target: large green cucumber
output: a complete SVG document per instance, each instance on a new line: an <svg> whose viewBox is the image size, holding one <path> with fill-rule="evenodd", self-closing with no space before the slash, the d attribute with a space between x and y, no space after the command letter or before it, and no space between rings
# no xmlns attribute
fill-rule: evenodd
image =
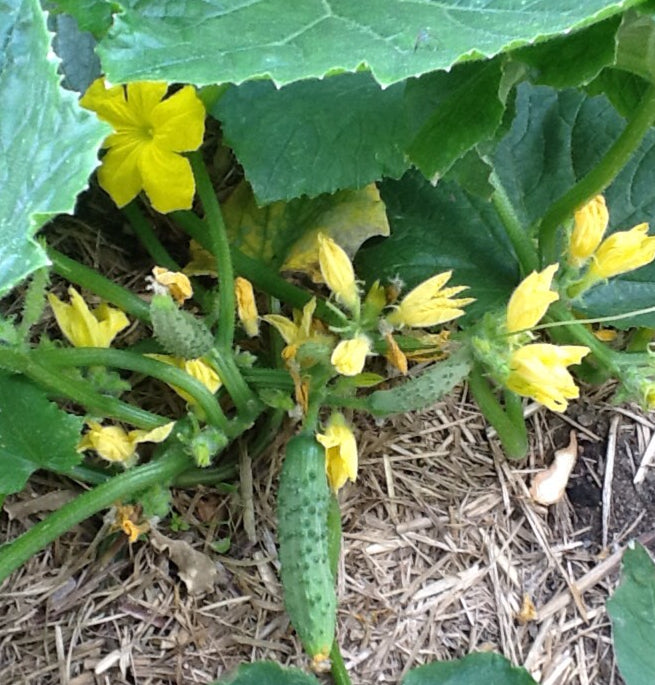
<svg viewBox="0 0 655 685"><path fill-rule="evenodd" d="M330 565L328 546L328 515L330 496L325 469L325 450L312 436L300 435L289 440L281 474L278 495L278 523L279 555L285 607L307 653L317 662L327 658L333 643L336 624L336 597L334 577Z"/></svg>

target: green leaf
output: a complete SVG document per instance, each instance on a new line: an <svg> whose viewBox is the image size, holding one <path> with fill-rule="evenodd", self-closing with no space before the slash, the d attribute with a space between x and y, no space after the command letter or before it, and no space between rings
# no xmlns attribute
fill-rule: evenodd
<svg viewBox="0 0 655 685"><path fill-rule="evenodd" d="M250 664L242 664L234 674L213 683L213 685L319 685L319 681L312 676L308 675L297 669L291 668L284 668L273 662L255 662Z"/></svg>
<svg viewBox="0 0 655 685"><path fill-rule="evenodd" d="M81 31L89 32L98 38L104 35L112 24L112 2L109 0L52 0L52 3L58 12L64 12L74 17Z"/></svg>
<svg viewBox="0 0 655 685"><path fill-rule="evenodd" d="M101 73L99 60L95 52L96 41L89 33L80 31L74 19L68 14L49 16L48 26L56 31L53 40L53 48L62 61L61 68L64 75L62 86L81 94L85 92L89 86Z"/></svg>
<svg viewBox="0 0 655 685"><path fill-rule="evenodd" d="M34 270L48 263L45 253L33 238L35 232L55 214L73 211L76 195L86 187L89 175L98 164L96 153L109 128L91 114L81 110L74 95L60 88L56 62L48 57L50 38L38 0L0 1L0 36L4 49L0 56L0 90L3 94L3 104L0 126L0 158L4 161L0 168L0 296Z"/></svg>
<svg viewBox="0 0 655 685"><path fill-rule="evenodd" d="M66 472L81 462L81 456L76 450L83 424L82 418L65 413L49 400L43 391L22 376L0 373L0 464L0 494L10 494L22 490L30 475L39 468L59 472Z"/></svg>
<svg viewBox="0 0 655 685"><path fill-rule="evenodd" d="M153 0L123 0L123 12L115 17L114 25L100 44L99 55L110 81L162 80L194 83L200 85L230 81L238 84L248 79L269 77L279 85L340 72L369 68L376 80L384 86L438 69L448 69L458 61L487 57L586 26L637 4L639 0L535 0L525 4L510 0L482 3L477 0L419 0L409 3L398 0L379 0L374 4L341 0L290 3L286 0L257 0L245 3L226 3L221 0L179 0L174 4Z"/></svg>
<svg viewBox="0 0 655 685"><path fill-rule="evenodd" d="M399 84L383 90L368 73L339 75L322 81L313 80L300 82L278 89L269 81L248 83L229 89L211 110L211 114L221 120L227 144L233 147L259 202L264 204L279 200L288 200L303 195L314 196L344 188L360 188L383 176L400 177L408 167L403 150L409 139L403 108L403 86Z"/></svg>
<svg viewBox="0 0 655 685"><path fill-rule="evenodd" d="M459 660L443 662L436 662L413 669L408 673L402 681L402 685L538 685L525 669L513 666L508 660L497 654L487 652L485 653L473 653Z"/></svg>
<svg viewBox="0 0 655 685"><path fill-rule="evenodd" d="M490 309L506 302L511 292L519 281L518 265L504 229L492 205L481 199L468 194L453 182L442 181L435 187L417 172L409 172L399 181L386 181L380 186L381 196L386 206L391 226L391 235L388 239L371 241L363 246L356 256L355 265L358 276L370 283L379 278L387 281L399 276L406 283L405 292L434 274L453 269L453 275L448 285L467 285L471 288L462 295L476 297L476 302L466 307L468 317L476 319Z"/></svg>
<svg viewBox="0 0 655 685"><path fill-rule="evenodd" d="M605 94L620 115L627 118L632 115L644 96L649 86L648 82L635 74L612 68L605 68L600 73L585 89L590 96Z"/></svg>
<svg viewBox="0 0 655 685"><path fill-rule="evenodd" d="M646 685L655 682L655 652L653 648L653 636L655 632L655 565L645 548L637 543L623 554L623 569L621 581L613 596L607 601L607 609L612 622L614 649L620 672L627 685Z"/></svg>
<svg viewBox="0 0 655 685"><path fill-rule="evenodd" d="M651 82L655 81L655 22L652 16L639 14L635 12L629 12L625 16L617 36L617 55L616 64L617 68L631 72L640 76Z"/></svg>

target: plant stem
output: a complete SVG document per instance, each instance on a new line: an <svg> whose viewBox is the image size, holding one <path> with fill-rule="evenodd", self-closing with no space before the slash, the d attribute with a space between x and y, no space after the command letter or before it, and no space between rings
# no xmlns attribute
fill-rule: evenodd
<svg viewBox="0 0 655 685"><path fill-rule="evenodd" d="M495 190L492 197L493 204L506 230L507 235L513 247L520 264L522 273L524 276L538 268L539 262L537 251L527 232L522 226L512 204L498 175L493 171L490 176L490 181Z"/></svg>
<svg viewBox="0 0 655 685"><path fill-rule="evenodd" d="M487 380L483 375L480 366L476 364L469 375L469 387L480 409L490 423L496 430L507 457L511 459L520 459L526 456L528 447L527 438L527 433L522 413L519 420L513 408L511 409L512 416L505 412L495 396Z"/></svg>
<svg viewBox="0 0 655 685"><path fill-rule="evenodd" d="M150 430L168 423L169 419L163 417L106 395L101 394L91 389L87 382L70 378L41 364L32 357L32 353L27 354L14 350L0 347L0 367L13 372L22 373L43 387L50 393L56 396L68 398L82 405L92 412L128 423L137 427Z"/></svg>
<svg viewBox="0 0 655 685"><path fill-rule="evenodd" d="M53 265L54 271L71 282L87 289L139 320L150 323L149 305L129 290L106 278L94 270L67 257L53 248L48 246L47 254Z"/></svg>
<svg viewBox="0 0 655 685"><path fill-rule="evenodd" d="M337 639L335 638L330 652L331 668L331 674L336 685L352 685L352 682L347 671L342 657Z"/></svg>
<svg viewBox="0 0 655 685"><path fill-rule="evenodd" d="M536 227L536 232L539 238L542 263L546 264L557 261L556 237L558 227L579 207L604 190L614 179L637 149L655 120L655 85L650 85L641 102L621 134L602 159L586 176L581 179L561 197L553 203Z"/></svg>
<svg viewBox="0 0 655 685"><path fill-rule="evenodd" d="M227 428L228 422L214 395L199 381L184 371L168 364L130 351L105 348L66 348L53 350L34 350L28 355L45 366L106 366L133 371L156 378L168 384L179 387L192 396L205 413L208 422L223 431Z"/></svg>
<svg viewBox="0 0 655 685"><path fill-rule="evenodd" d="M126 499L153 485L165 483L186 469L190 463L188 455L184 453L182 445L174 444L158 459L145 465L133 468L82 494L31 528L16 539L0 548L0 583L32 556L79 523L100 511L113 505L116 501Z"/></svg>
<svg viewBox="0 0 655 685"><path fill-rule="evenodd" d="M156 265L164 267L172 271L181 271L180 267L162 244L153 229L152 225L140 210L137 200L133 200L124 207L122 209L137 237L153 260Z"/></svg>
<svg viewBox="0 0 655 685"><path fill-rule="evenodd" d="M204 209L206 227L208 232L210 249L216 261L220 285L219 290L219 321L216 333L216 343L219 350L224 353L231 354L235 329L235 308L234 275L228 237L220 207L200 150L189 154L198 192Z"/></svg>

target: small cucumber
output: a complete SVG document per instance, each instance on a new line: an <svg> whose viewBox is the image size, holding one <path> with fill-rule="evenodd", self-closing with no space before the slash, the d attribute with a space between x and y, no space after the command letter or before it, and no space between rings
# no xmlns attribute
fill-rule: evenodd
<svg viewBox="0 0 655 685"><path fill-rule="evenodd" d="M330 563L328 535L328 513L330 505L330 494L325 471L325 450L312 436L299 435L289 441L281 474L278 495L278 523L279 555L285 607L307 653L318 663L327 659L334 639L336 623L336 600L335 583Z"/></svg>
<svg viewBox="0 0 655 685"><path fill-rule="evenodd" d="M150 308L151 320L155 336L167 353L187 359L195 359L208 353L213 346L214 341L211 332L202 321L186 311L179 309L170 296L157 294L152 297Z"/></svg>

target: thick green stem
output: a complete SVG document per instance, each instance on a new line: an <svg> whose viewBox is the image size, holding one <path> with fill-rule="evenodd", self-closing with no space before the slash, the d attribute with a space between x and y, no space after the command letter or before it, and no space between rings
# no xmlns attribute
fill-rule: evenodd
<svg viewBox="0 0 655 685"><path fill-rule="evenodd" d="M190 462L181 444L173 444L163 456L152 462L132 469L112 478L105 483L80 495L74 500L68 503L13 541L0 547L0 583L32 556L51 543L58 537L94 514L113 505L117 501L124 500L151 486L168 482L187 468Z"/></svg>
<svg viewBox="0 0 655 685"><path fill-rule="evenodd" d="M105 366L133 371L156 378L168 384L179 387L193 397L205 413L208 422L224 431L228 427L228 422L213 394L199 381L181 369L130 351L105 348L67 348L54 350L34 350L28 355L44 366Z"/></svg>
<svg viewBox="0 0 655 685"><path fill-rule="evenodd" d="M602 159L592 170L561 197L554 202L536 227L536 232L539 238L542 262L548 264L558 260L557 247L557 228L579 207L607 188L637 149L655 120L655 86L651 85L646 92L639 106L621 134Z"/></svg>
<svg viewBox="0 0 655 685"><path fill-rule="evenodd" d="M101 275L94 270L67 257L53 248L47 247L47 254L53 265L54 271L67 280L89 290L120 309L138 319L147 323L150 322L149 304L128 290Z"/></svg>
<svg viewBox="0 0 655 685"><path fill-rule="evenodd" d="M537 251L528 234L521 224L510 200L500 179L494 170L489 179L495 190L492 197L493 204L506 230L520 264L524 276L538 268L539 262Z"/></svg>
<svg viewBox="0 0 655 685"><path fill-rule="evenodd" d="M528 447L526 426L522 414L519 421L512 407L512 417L504 411L478 365L475 365L469 377L469 387L480 409L489 422L496 430L507 457L511 459L520 459L526 456Z"/></svg>
<svg viewBox="0 0 655 685"><path fill-rule="evenodd" d="M337 639L335 638L330 652L331 668L331 674L336 685L352 685L352 682L347 671L342 657Z"/></svg>
<svg viewBox="0 0 655 685"><path fill-rule="evenodd" d="M172 271L180 271L180 267L164 247L155 233L151 224L138 207L138 200L134 200L122 209L137 237L153 260L156 265L164 267Z"/></svg>
<svg viewBox="0 0 655 685"><path fill-rule="evenodd" d="M32 353L26 353L0 347L0 368L25 375L43 387L50 393L58 397L66 397L82 405L95 414L116 419L143 429L149 430L168 423L170 420L109 396L101 394L91 389L87 382L70 378L43 364L33 358Z"/></svg>
<svg viewBox="0 0 655 685"><path fill-rule="evenodd" d="M239 415L240 419L247 421L254 418L261 410L261 402L245 381L231 351L223 352L218 349L214 349L210 356L216 367L220 378L225 388L232 399Z"/></svg>
<svg viewBox="0 0 655 685"><path fill-rule="evenodd" d="M216 260L220 285L219 290L219 322L216 334L216 345L224 353L231 353L235 329L235 307L234 274L228 236L219 204L201 153L197 151L189 154L198 192L204 209L206 226L209 240L209 248Z"/></svg>

